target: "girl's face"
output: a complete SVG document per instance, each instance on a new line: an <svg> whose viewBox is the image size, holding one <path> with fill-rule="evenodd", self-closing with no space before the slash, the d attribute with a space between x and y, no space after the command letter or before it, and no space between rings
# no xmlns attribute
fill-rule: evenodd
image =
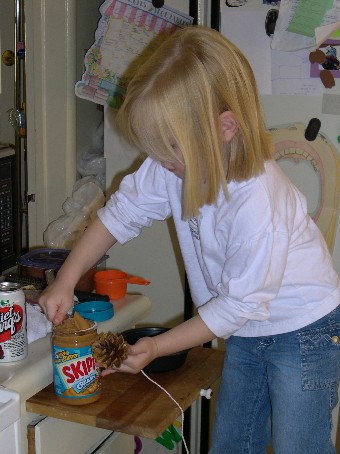
<svg viewBox="0 0 340 454"><path fill-rule="evenodd" d="M176 145L172 145L179 159L173 162L161 162L161 165L166 169L174 174L179 178L183 180L185 175L185 166L182 153Z"/></svg>
<svg viewBox="0 0 340 454"><path fill-rule="evenodd" d="M185 165L182 163L178 161L174 161L176 162L162 162L161 165L166 169L176 175L178 178L183 179L184 179L185 173Z"/></svg>

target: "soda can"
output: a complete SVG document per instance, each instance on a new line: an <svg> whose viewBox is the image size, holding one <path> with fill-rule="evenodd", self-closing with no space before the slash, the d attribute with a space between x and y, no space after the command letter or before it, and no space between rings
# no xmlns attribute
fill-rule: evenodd
<svg viewBox="0 0 340 454"><path fill-rule="evenodd" d="M0 285L0 363L8 363L18 361L26 358L28 349L27 340L26 319L25 296L20 284L8 282L1 282Z"/></svg>

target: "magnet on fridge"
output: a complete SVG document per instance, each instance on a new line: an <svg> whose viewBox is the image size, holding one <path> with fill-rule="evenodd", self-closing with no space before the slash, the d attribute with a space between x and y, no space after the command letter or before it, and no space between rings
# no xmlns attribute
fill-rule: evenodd
<svg viewBox="0 0 340 454"><path fill-rule="evenodd" d="M247 4L248 0L226 0L225 2L227 7L239 7L244 5Z"/></svg>
<svg viewBox="0 0 340 454"><path fill-rule="evenodd" d="M153 7L158 8L160 8L164 6L164 0L152 0L152 3Z"/></svg>
<svg viewBox="0 0 340 454"><path fill-rule="evenodd" d="M321 125L321 121L317 118L312 118L309 122L309 123L305 131L305 139L309 141L313 141L316 139L320 129Z"/></svg>
<svg viewBox="0 0 340 454"><path fill-rule="evenodd" d="M272 36L274 33L276 24L278 17L279 11L276 9L272 9L270 10L269 10L266 16L265 23L265 27L266 33L268 36Z"/></svg>
<svg viewBox="0 0 340 454"><path fill-rule="evenodd" d="M320 78L324 86L329 89L335 86L335 81L333 73L330 70L324 69L320 71Z"/></svg>

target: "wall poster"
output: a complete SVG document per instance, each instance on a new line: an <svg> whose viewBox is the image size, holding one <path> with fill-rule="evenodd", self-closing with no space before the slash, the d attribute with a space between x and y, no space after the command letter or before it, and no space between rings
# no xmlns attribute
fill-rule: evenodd
<svg viewBox="0 0 340 454"><path fill-rule="evenodd" d="M77 96L99 104L117 108L121 105L129 81L133 76L136 70L161 43L166 37L178 28L193 23L193 18L177 10L166 6L155 8L150 0L106 0L100 7L101 16L95 35L95 42L87 52L84 60L85 70L81 81L76 83L75 91Z"/></svg>

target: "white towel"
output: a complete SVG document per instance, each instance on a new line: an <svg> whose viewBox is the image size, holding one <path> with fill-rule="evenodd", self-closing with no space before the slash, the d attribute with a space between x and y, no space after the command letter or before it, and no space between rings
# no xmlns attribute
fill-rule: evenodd
<svg viewBox="0 0 340 454"><path fill-rule="evenodd" d="M45 336L52 331L52 323L48 321L44 313L42 313L39 305L37 304L31 305L33 304L26 303L27 330L28 344L36 340Z"/></svg>

